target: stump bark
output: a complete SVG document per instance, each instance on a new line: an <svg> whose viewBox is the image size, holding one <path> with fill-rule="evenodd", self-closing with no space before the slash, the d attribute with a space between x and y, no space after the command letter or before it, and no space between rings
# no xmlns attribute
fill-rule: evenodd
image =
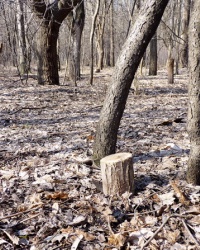
<svg viewBox="0 0 200 250"><path fill-rule="evenodd" d="M134 191L134 174L133 167L132 154L130 153L116 153L118 154L113 154L105 157L101 159L100 164L101 168L103 191L105 195L114 195L118 194L120 195L126 192L130 192L133 193Z"/></svg>

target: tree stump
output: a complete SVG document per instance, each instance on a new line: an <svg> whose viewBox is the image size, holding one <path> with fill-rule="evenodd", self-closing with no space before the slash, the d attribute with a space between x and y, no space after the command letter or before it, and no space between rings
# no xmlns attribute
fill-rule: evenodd
<svg viewBox="0 0 200 250"><path fill-rule="evenodd" d="M120 195L126 192L134 192L134 174L133 167L132 154L130 153L116 153L118 154L113 154L105 157L100 161L101 171L102 177L103 191L105 195L114 195L118 194Z"/></svg>

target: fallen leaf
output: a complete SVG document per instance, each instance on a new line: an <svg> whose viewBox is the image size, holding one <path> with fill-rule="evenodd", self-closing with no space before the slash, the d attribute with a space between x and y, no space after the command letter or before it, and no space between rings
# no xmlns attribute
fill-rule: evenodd
<svg viewBox="0 0 200 250"><path fill-rule="evenodd" d="M169 193L158 195L158 196L161 201L162 205L172 205L173 204L175 199L174 194L174 192L169 192Z"/></svg>
<svg viewBox="0 0 200 250"><path fill-rule="evenodd" d="M65 200L69 198L68 194L64 192L55 192L53 193L47 193L43 196L47 199L58 199Z"/></svg>
<svg viewBox="0 0 200 250"><path fill-rule="evenodd" d="M126 241L127 237L124 237L126 236L120 233L117 234L113 234L108 237L108 244L113 245L117 247L121 247L124 246L124 245Z"/></svg>
<svg viewBox="0 0 200 250"><path fill-rule="evenodd" d="M52 208L52 213L57 214L59 210L59 204L57 203L53 203Z"/></svg>

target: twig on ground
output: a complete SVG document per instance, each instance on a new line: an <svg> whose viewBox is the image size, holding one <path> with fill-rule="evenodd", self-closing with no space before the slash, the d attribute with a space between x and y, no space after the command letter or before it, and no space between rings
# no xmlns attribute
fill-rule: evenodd
<svg viewBox="0 0 200 250"><path fill-rule="evenodd" d="M156 236L163 228L169 220L171 218L175 217L184 218L188 218L188 216L186 216L178 214L173 214L169 216L166 218L166 219L156 231L146 242L141 249L142 250L147 246L149 245L149 244Z"/></svg>
<svg viewBox="0 0 200 250"><path fill-rule="evenodd" d="M20 108L17 110L10 113L10 115L16 114L17 113L23 110L28 109L32 110L36 109L36 110L40 109L53 108L51 107L46 106L42 107L24 107Z"/></svg>
<svg viewBox="0 0 200 250"><path fill-rule="evenodd" d="M19 223L23 223L34 218L39 216L40 215L42 214L40 213L37 214L30 217L20 221Z"/></svg>
<svg viewBox="0 0 200 250"><path fill-rule="evenodd" d="M196 238L193 236L186 223L184 219L182 219L182 222L185 228L192 240L194 242L198 249L200 249L200 245Z"/></svg>
<svg viewBox="0 0 200 250"><path fill-rule="evenodd" d="M10 218L24 214L38 209L40 207L41 207L42 204L39 204L38 206L27 210L22 212L20 212L6 216L0 218L0 221L2 221L2 220Z"/></svg>

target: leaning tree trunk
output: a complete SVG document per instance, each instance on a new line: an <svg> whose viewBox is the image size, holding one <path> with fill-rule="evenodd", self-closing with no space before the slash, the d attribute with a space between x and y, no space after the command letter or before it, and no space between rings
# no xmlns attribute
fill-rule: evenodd
<svg viewBox="0 0 200 250"><path fill-rule="evenodd" d="M137 20L133 26L127 39L118 58L113 75L112 79L112 83L107 93L100 116L99 121L97 125L95 143L94 141L93 156L98 165L100 159L107 155L115 153L116 144L117 140L117 134L121 118L122 117L131 84L134 78L135 73L139 65L141 59L147 47L149 42L153 36L159 24L164 11L167 5L169 0L148 0L141 11Z"/></svg>
<svg viewBox="0 0 200 250"><path fill-rule="evenodd" d="M45 0L31 0L31 5L35 14L39 17L41 21L38 40L38 83L40 84L59 85L58 65L57 44L58 37L60 25L61 25L63 21L76 5L83 0L70 0L54 1L53 3L49 4L46 3Z"/></svg>
<svg viewBox="0 0 200 250"><path fill-rule="evenodd" d="M200 97L200 39L200 0L195 0L190 22L189 33L189 70L190 74L189 93L189 98L188 121L188 131L190 139L190 153L188 165L187 176L187 181L195 185L200 185Z"/></svg>

